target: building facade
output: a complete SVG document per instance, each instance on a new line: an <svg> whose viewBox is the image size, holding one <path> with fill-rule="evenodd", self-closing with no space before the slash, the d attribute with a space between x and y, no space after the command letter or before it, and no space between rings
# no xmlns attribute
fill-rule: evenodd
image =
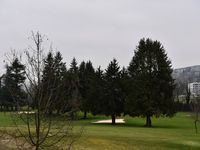
<svg viewBox="0 0 200 150"><path fill-rule="evenodd" d="M192 82L194 83L189 83L188 86L189 91L190 89L191 96L196 96L200 95L200 82Z"/></svg>

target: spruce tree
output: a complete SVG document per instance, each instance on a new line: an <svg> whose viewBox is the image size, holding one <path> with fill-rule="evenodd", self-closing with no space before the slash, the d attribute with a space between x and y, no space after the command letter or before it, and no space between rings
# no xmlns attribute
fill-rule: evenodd
<svg viewBox="0 0 200 150"><path fill-rule="evenodd" d="M87 118L87 114L91 109L93 107L92 103L93 99L91 95L92 94L91 90L93 90L93 84L95 76L95 71L91 61L86 62L82 61L79 67L79 85L80 83L79 89L81 97L81 105L80 107L83 112L84 112L84 117L82 118L86 119Z"/></svg>
<svg viewBox="0 0 200 150"><path fill-rule="evenodd" d="M80 84L78 72L78 66L77 66L78 64L75 58L74 57L70 65L70 68L68 72L68 81L70 85L69 93L70 95L69 94L70 99L69 102L69 106L71 110L71 118L74 119L75 115L74 117L74 112L75 112L80 109L80 89L79 91L80 87Z"/></svg>
<svg viewBox="0 0 200 150"><path fill-rule="evenodd" d="M55 110L57 113L58 114L63 110L64 104L63 106L66 97L65 96L66 90L65 92L64 85L64 77L66 72L66 68L65 63L61 60L63 59L61 53L59 52L57 52L55 56L54 56L52 52L49 52L44 62L44 67L42 79L43 87L46 90L43 90L43 96L47 96L51 94L51 104L49 104L49 113L50 113ZM43 105L47 105L48 102L43 102Z"/></svg>
<svg viewBox="0 0 200 150"><path fill-rule="evenodd" d="M56 84L55 82L57 89L56 87L55 91L57 94L57 96L55 98L55 108L57 112L58 115L64 108L64 104L66 103L66 97L67 99L66 94L67 92L65 88L64 81L65 81L64 77L67 71L65 63L64 64L62 56L60 52L57 52L54 58L55 68L55 78Z"/></svg>
<svg viewBox="0 0 200 150"><path fill-rule="evenodd" d="M82 104L83 109L84 113L84 118L87 118L87 112L89 112L93 106L92 104L93 102L93 98L91 96L91 91L93 88L92 84L94 81L95 75L95 71L91 61L88 61L85 66L85 97L84 101L85 100Z"/></svg>
<svg viewBox="0 0 200 150"><path fill-rule="evenodd" d="M5 93L7 97L10 102L8 102L17 108L19 104L20 105L24 105L25 93L22 88L23 84L24 83L26 78L25 75L25 66L20 62L18 58L15 58L11 63L11 64L6 66L6 72L4 82L5 86L4 93Z"/></svg>
<svg viewBox="0 0 200 150"><path fill-rule="evenodd" d="M128 68L129 78L130 76L129 83L129 92L128 99L126 104L128 112L132 116L139 116L146 117L146 126L149 127L152 125L151 120L152 116L158 117L162 115L163 116L173 116L175 112L175 105L173 97L174 81L172 77L172 73L171 62L168 58L164 48L161 43L157 41L153 41L150 39L141 39L135 51L135 54L132 59Z"/></svg>
<svg viewBox="0 0 200 150"><path fill-rule="evenodd" d="M51 90L54 89L55 89L55 83L56 85L55 76L55 70L54 65L55 67L54 61L54 57L52 52L49 52L44 61L44 67L42 77L42 84L41 84L43 89L45 90L41 91L44 93L42 94L44 98L42 102L41 100L41 108L46 108L46 105L50 105L47 108L48 113L51 113L55 107L54 106L52 102L53 102L54 98L53 93L55 93L56 92ZM37 100L36 100L33 105L35 107L37 103ZM44 97L49 97L47 96L51 95L49 100ZM51 101L51 104L48 103L48 101Z"/></svg>
<svg viewBox="0 0 200 150"><path fill-rule="evenodd" d="M127 98L129 86L128 88L129 83L128 85L129 81L128 71L127 68L123 67L121 70L121 78L120 82L121 80L120 85L122 89L122 99L124 100L124 104ZM124 110L124 114L126 114L127 113L125 109Z"/></svg>
<svg viewBox="0 0 200 150"><path fill-rule="evenodd" d="M70 72L75 75L77 76L78 74L78 65L77 67L78 64L75 58L74 57L70 65Z"/></svg>
<svg viewBox="0 0 200 150"><path fill-rule="evenodd" d="M116 59L113 59L108 66L106 70L104 79L105 81L104 90L104 96L102 109L104 114L112 117L112 124L116 124L115 123L116 116L120 116L124 111L124 102L122 89L121 84L121 77L120 68Z"/></svg>
<svg viewBox="0 0 200 150"><path fill-rule="evenodd" d="M104 88L105 84L104 75L103 69L102 71L101 66L100 68L99 66L95 72L94 77L91 84L91 88L89 92L90 102L90 111L91 111L93 115L101 114L103 113L102 108L104 105L104 101L103 103L104 97L104 93L105 95L104 90L105 92Z"/></svg>
<svg viewBox="0 0 200 150"><path fill-rule="evenodd" d="M84 120L86 117L86 112L85 105L87 97L86 98L87 85L86 68L86 64L83 60L80 64L79 69L79 85L80 83L79 89L81 97L81 102L80 106L81 105L80 107L81 109L84 113Z"/></svg>

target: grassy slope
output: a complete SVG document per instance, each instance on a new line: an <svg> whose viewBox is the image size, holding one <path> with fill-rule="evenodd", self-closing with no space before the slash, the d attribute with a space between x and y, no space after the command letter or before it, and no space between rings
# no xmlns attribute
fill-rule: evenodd
<svg viewBox="0 0 200 150"><path fill-rule="evenodd" d="M96 120L104 119L107 117L101 116L94 117L90 116L88 120L80 120L75 122L75 126L79 127L84 125L84 133L80 140L76 142L74 148L79 150L85 150L83 149L92 150L200 150L200 134L195 135L193 121L189 115L189 113L179 113L173 118L161 118L157 119L155 118L152 120L153 126L152 128L147 128L143 127L146 119L138 118L125 117L126 124L124 124L113 126L109 124L91 124ZM9 115L4 115L3 112L0 116L0 121L2 126L10 126L13 122L9 119Z"/></svg>

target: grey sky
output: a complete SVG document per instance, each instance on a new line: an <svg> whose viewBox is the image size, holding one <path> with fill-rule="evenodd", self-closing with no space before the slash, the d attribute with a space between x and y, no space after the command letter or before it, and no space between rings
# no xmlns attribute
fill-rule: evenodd
<svg viewBox="0 0 200 150"><path fill-rule="evenodd" d="M101 64L104 69L114 56L119 61L120 65L127 66L133 55L133 51L141 37L149 37L155 40L161 41L166 49L171 60L174 68L200 64L200 44L199 40L200 32L200 0L0 0L0 60L5 59L4 54L12 49L21 50L25 49L30 42L27 38L30 36L31 31L39 31L47 35L49 39L53 42L53 47L62 52L65 61L69 64L74 56L77 58L78 62L89 59L93 62L95 67ZM0 65L3 69L3 60Z"/></svg>

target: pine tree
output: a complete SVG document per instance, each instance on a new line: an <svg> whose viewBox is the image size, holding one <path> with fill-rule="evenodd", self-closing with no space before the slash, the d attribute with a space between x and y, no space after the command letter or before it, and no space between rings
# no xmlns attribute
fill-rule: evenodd
<svg viewBox="0 0 200 150"><path fill-rule="evenodd" d="M66 101L67 97L66 93L68 92L66 91L64 83L65 79L64 78L67 71L65 63L64 64L62 56L60 52L57 52L54 58L55 68L55 75L56 87L55 92L57 93L57 97L55 97L55 109L57 110L57 114L58 114L64 109L64 105Z"/></svg>
<svg viewBox="0 0 200 150"><path fill-rule="evenodd" d="M6 74L2 75L1 80L2 80L1 83L0 97L1 103L1 110L8 111L10 107L12 110L15 105L15 103L11 93L9 89L8 88L8 87L5 83L8 78L6 79L6 75L8 77L8 74L10 74L8 68L8 66L6 66L7 70L6 68Z"/></svg>
<svg viewBox="0 0 200 150"><path fill-rule="evenodd" d="M41 108L49 108L45 111L48 111L48 113L52 113L52 112L54 108L53 108L54 106L52 102L54 101L54 98L53 93L56 91L52 91L53 88L54 90L56 86L55 83L56 85L55 76L55 70L54 57L52 52L49 52L47 56L44 61L44 67L42 77L42 85L44 90L42 92L44 93L42 94L44 98L43 97L43 101L41 103ZM37 101L35 101L33 105L35 107L37 103ZM51 104L48 103L48 101L51 101ZM48 97L49 97L48 99L44 97ZM45 106L50 105L47 107ZM51 95L50 98L49 95L50 95Z"/></svg>
<svg viewBox="0 0 200 150"><path fill-rule="evenodd" d="M121 81L121 77L120 68L118 64L116 59L113 59L108 66L105 73L105 79L104 77L105 83L105 87L104 85L105 91L103 92L105 92L102 109L103 109L103 113L112 117L112 124L115 124L115 120L116 116L120 116L124 111L124 101L122 92Z"/></svg>
<svg viewBox="0 0 200 150"><path fill-rule="evenodd" d="M92 101L91 96L91 91L93 87L92 88L92 83L94 79L95 74L95 70L94 69L91 61L86 62L88 63L83 62L80 64L79 71L80 90L81 96L81 109L84 113L84 119L88 118L87 117L87 112L89 112L92 105L91 106Z"/></svg>
<svg viewBox="0 0 200 150"><path fill-rule="evenodd" d="M75 58L74 57L70 65L70 72L73 74L78 75L78 68L77 64L78 64Z"/></svg>
<svg viewBox="0 0 200 150"><path fill-rule="evenodd" d="M102 67L98 67L96 71L95 72L93 81L92 79L91 88L89 92L90 92L89 97L90 95L90 111L91 111L93 115L101 114L103 113L102 110L102 106L104 106L104 101L103 103L104 97L104 93L105 95L104 90L105 92L104 88L105 84L104 77L104 73L102 69L100 68Z"/></svg>
<svg viewBox="0 0 200 150"><path fill-rule="evenodd" d="M50 101L51 101L51 103L49 107L49 113L50 113L55 110L57 111L57 115L58 114L63 110L64 104L63 106L66 97L65 94L66 92L64 88L64 77L66 72L66 68L65 63L61 60L63 59L61 53L59 52L57 52L55 56L54 56L52 52L49 52L44 62L44 66L42 82L43 82L43 88L46 90L43 90L44 96L47 96L51 94L51 100L47 100ZM48 102L43 102L43 105L47 105Z"/></svg>
<svg viewBox="0 0 200 150"><path fill-rule="evenodd" d="M124 104L127 98L129 86L128 88L129 83L128 85L129 81L128 71L127 68L123 67L121 70L121 78L120 82L121 80L120 85L122 89L122 97L124 101ZM124 114L126 114L126 110L124 108Z"/></svg>
<svg viewBox="0 0 200 150"><path fill-rule="evenodd" d="M72 62L71 62L69 71L68 72L68 81L70 85L70 89L69 91L70 95L69 106L71 109L71 118L74 119L75 115L74 117L74 112L75 112L80 109L80 90L79 92L80 87L80 83L78 73L78 68L77 64L78 64L75 58L73 58Z"/></svg>
<svg viewBox="0 0 200 150"><path fill-rule="evenodd" d="M25 93L22 89L23 83L24 83L26 78L25 75L25 66L20 62L18 58L15 58L11 64L6 66L6 72L4 82L5 86L4 93L5 93L7 97L10 102L7 103L12 103L13 106L18 107L18 105L23 105L24 103Z"/></svg>
<svg viewBox="0 0 200 150"><path fill-rule="evenodd" d="M160 115L167 116L172 116L175 112L175 105L173 97L174 83L172 76L172 72L171 63L167 56L164 48L161 43L157 41L153 41L150 39L141 39L135 51L135 54L132 59L128 68L128 72L130 77L129 84L129 93L127 103L126 105L130 115L133 116L141 116L146 117L146 126L149 127L151 126L151 118L153 115L157 117L162 116Z"/></svg>
<svg viewBox="0 0 200 150"><path fill-rule="evenodd" d="M83 61L82 61L79 67L79 86L80 84L79 89L81 97L80 101L81 101L80 107L83 112L84 112L84 117L82 118L86 119L86 113L85 106L84 106L86 102L87 97L86 96L87 88L87 84L86 69L86 63Z"/></svg>

